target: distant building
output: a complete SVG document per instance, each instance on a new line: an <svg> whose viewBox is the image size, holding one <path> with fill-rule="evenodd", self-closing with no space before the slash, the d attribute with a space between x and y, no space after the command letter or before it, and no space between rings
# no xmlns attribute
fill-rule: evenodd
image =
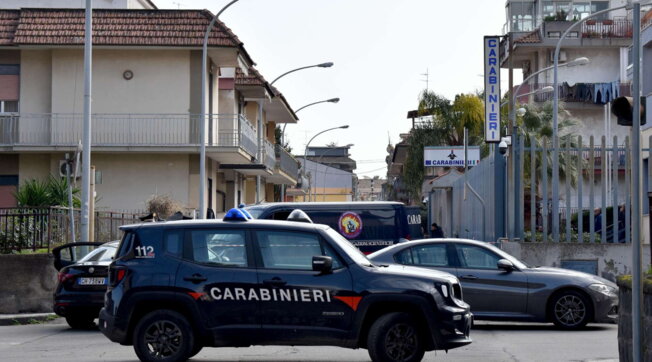
<svg viewBox="0 0 652 362"><path fill-rule="evenodd" d="M372 177L364 177L357 180L357 183L355 199L357 201L382 201L386 200L386 196L384 190L386 189L387 179L382 179L377 176Z"/></svg>

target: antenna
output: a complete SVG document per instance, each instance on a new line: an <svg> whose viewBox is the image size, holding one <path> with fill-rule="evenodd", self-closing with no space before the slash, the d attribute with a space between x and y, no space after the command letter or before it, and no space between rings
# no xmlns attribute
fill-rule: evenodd
<svg viewBox="0 0 652 362"><path fill-rule="evenodd" d="M177 5L178 9L180 9L182 5L186 5L184 3L176 2L172 2L172 4Z"/></svg>
<svg viewBox="0 0 652 362"><path fill-rule="evenodd" d="M427 68L425 73L420 74L425 77L425 80L422 79L422 81L426 83L426 90L429 90L429 69Z"/></svg>

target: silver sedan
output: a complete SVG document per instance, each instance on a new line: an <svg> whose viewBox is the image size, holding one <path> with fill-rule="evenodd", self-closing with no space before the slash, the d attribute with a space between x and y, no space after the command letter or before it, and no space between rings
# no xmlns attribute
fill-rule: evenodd
<svg viewBox="0 0 652 362"><path fill-rule="evenodd" d="M370 259L376 264L399 264L429 268L448 272L458 277L462 285L464 301L470 304L475 319L544 322L552 322L559 327L566 329L580 329L590 322L613 322L617 314L618 304L618 290L615 284L598 276L566 269L547 267L531 267L489 243L462 239L424 239L396 244L369 255Z"/></svg>

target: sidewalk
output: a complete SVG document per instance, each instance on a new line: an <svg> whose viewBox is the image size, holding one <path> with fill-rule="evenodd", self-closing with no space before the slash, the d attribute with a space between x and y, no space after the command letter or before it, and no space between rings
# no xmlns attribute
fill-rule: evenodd
<svg viewBox="0 0 652 362"><path fill-rule="evenodd" d="M23 314L0 314L0 326L6 326L24 324L30 324L32 323L48 321L58 317L55 313L25 313Z"/></svg>

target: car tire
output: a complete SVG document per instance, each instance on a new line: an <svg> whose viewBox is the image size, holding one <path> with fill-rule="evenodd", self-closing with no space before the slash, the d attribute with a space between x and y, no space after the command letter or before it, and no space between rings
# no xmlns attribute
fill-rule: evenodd
<svg viewBox="0 0 652 362"><path fill-rule="evenodd" d="M171 310L158 310L147 314L139 320L134 330L133 337L133 344L135 352L141 361L175 362L187 360L191 355L194 345L194 336L193 331L189 323L185 317L179 313Z"/></svg>
<svg viewBox="0 0 652 362"><path fill-rule="evenodd" d="M569 330L580 329L586 326L590 319L593 313L592 305L589 299L583 294L577 291L572 290L568 290L559 293L552 298L549 313L554 324L559 328Z"/></svg>
<svg viewBox="0 0 652 362"><path fill-rule="evenodd" d="M73 329L77 329L84 330L93 329L97 327L95 323L94 324L94 319L97 318L97 315L81 314L77 314L75 315L71 315L65 317L67 324Z"/></svg>
<svg viewBox="0 0 652 362"><path fill-rule="evenodd" d="M410 362L421 361L424 355L425 351L421 337L416 324L410 316L406 313L389 313L378 318L372 325L369 331L367 342L368 352L373 362Z"/></svg>
<svg viewBox="0 0 652 362"><path fill-rule="evenodd" d="M195 344L192 349L188 358L191 358L195 356L202 350L204 346L198 342L196 340Z"/></svg>

